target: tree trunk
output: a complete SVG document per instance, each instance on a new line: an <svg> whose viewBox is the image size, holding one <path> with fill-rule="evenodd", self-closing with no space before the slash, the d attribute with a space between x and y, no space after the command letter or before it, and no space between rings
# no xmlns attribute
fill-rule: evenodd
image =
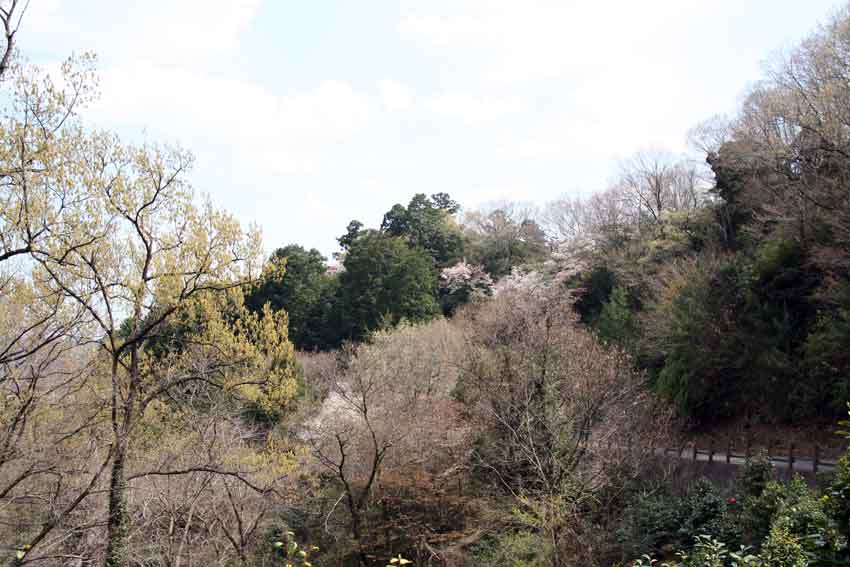
<svg viewBox="0 0 850 567"><path fill-rule="evenodd" d="M115 443L115 450L110 478L109 507L107 530L107 545L105 567L129 567L128 540L130 526L127 498L128 494L128 484L125 478L125 469L132 413L139 382L139 364L138 345L134 345L130 351L129 382L127 400L123 403L123 407L119 405L119 353L114 355L112 369L112 426ZM140 309L137 305L136 320L140 318ZM123 413L123 419L118 417Z"/></svg>
<svg viewBox="0 0 850 567"><path fill-rule="evenodd" d="M127 482L124 475L126 452L126 440L118 438L111 471L109 497L109 508L107 530L107 545L105 567L127 567L129 562L127 546L127 540L129 533L129 519L127 507Z"/></svg>
<svg viewBox="0 0 850 567"><path fill-rule="evenodd" d="M350 506L349 506L351 518L351 531L356 543L358 558L361 566L364 567L368 566L368 559L365 551L362 545L361 515L362 511L360 506L353 503L353 498L350 498Z"/></svg>

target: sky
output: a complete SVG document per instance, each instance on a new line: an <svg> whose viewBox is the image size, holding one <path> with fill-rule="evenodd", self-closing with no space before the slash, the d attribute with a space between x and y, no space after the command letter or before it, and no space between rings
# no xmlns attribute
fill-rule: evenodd
<svg viewBox="0 0 850 567"><path fill-rule="evenodd" d="M50 67L74 52L93 51L99 58L100 98L82 113L87 124L116 131L128 140L177 144L192 151L197 159L189 177L195 189L245 222L261 226L267 251L293 242L331 254L351 218L375 227L393 203L406 204L414 193L447 192L469 210L495 199L544 203L561 195L586 195L606 188L621 161L642 148L687 152L687 131L715 114L733 114L750 86L762 76L765 61L779 50L790 48L842 3L835 0L511 0L308 0L31 0L18 37L20 50L30 61Z"/></svg>

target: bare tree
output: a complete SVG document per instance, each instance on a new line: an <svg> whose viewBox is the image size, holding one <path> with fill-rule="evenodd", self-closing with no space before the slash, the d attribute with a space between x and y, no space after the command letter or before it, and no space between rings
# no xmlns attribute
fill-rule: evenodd
<svg viewBox="0 0 850 567"><path fill-rule="evenodd" d="M307 434L317 460L325 470L331 472L342 488L341 498L347 509L350 529L361 562L367 565L365 540L369 534L367 519L381 476L389 471L405 471L419 466L429 469L451 466L437 456L464 442L464 435L449 436L447 431L462 430L453 416L443 411L450 390L456 379L456 371L451 362L457 345L448 322L436 322L418 327L403 327L395 332L378 334L369 345L346 348L342 362L330 382L329 394L320 414L312 421Z"/></svg>
<svg viewBox="0 0 850 567"><path fill-rule="evenodd" d="M558 291L543 294L516 289L498 296L494 301L467 310L463 324L465 340L461 386L465 401L483 425L482 437L473 456L478 467L495 480L494 487L513 497L529 527L546 535L547 555L552 566L564 565L583 525L581 515L588 501L611 481L606 472L614 462L635 474L648 459L657 437L664 432L664 418L657 417L641 376L633 371L630 361L622 352L604 347L593 336L574 323L571 306Z"/></svg>
<svg viewBox="0 0 850 567"><path fill-rule="evenodd" d="M561 198L549 202L545 207L542 215L548 232L559 241L576 241L586 239L591 229L588 212L587 200L578 196L573 197L565 194Z"/></svg>
<svg viewBox="0 0 850 567"><path fill-rule="evenodd" d="M774 57L766 78L752 89L739 114L728 126L728 140L710 155L715 167L735 174L741 187L745 187L736 198L746 202L760 231L781 228L788 236L815 246L820 265L835 273L843 273L850 264L850 209L846 194L850 161L849 111L845 103L850 91L850 11L845 7L794 49ZM831 237L824 240L822 227L828 227Z"/></svg>
<svg viewBox="0 0 850 567"><path fill-rule="evenodd" d="M618 184L631 207L636 212L639 222L647 219L654 224L661 224L664 212L691 211L701 206L704 199L705 189L700 173L696 166L662 151L654 150L640 151L627 160L621 163Z"/></svg>
<svg viewBox="0 0 850 567"><path fill-rule="evenodd" d="M0 57L0 80L4 77L13 57L16 41L16 35L20 27L21 22L29 5L29 0L6 0L0 4L0 22L2 22L5 40L5 44Z"/></svg>
<svg viewBox="0 0 850 567"><path fill-rule="evenodd" d="M468 212L464 217L463 225L469 241L467 252L470 260L476 263L483 264L490 274L497 277L509 273L513 267L530 262L540 261L545 255L547 248L546 235L537 220L540 215L535 207L527 203L497 202L483 207L478 211Z"/></svg>
<svg viewBox="0 0 850 567"><path fill-rule="evenodd" d="M68 302L64 294L50 286L34 257L64 258L89 241L83 230L87 190L78 183L84 152L93 137L83 132L73 115L92 95L90 57L68 60L61 68L61 79L55 82L36 69L11 65L14 38L27 4L7 1L0 8L8 42L0 66L0 74L13 74L14 79L0 132L0 348L0 523L14 534L13 542L27 545L28 554L38 545L48 558L62 542L78 539L80 532L96 527L99 522L86 513L96 508L87 499L97 491L112 451L98 440L104 406L93 395L95 378L102 369L92 355L89 331L90 319L82 307Z"/></svg>
<svg viewBox="0 0 850 567"><path fill-rule="evenodd" d="M623 188L617 186L595 193L583 198L566 196L547 203L543 216L551 238L562 246L579 246L585 244L598 248L605 248L619 245L627 235L637 216L632 208L629 196Z"/></svg>
<svg viewBox="0 0 850 567"><path fill-rule="evenodd" d="M265 532L269 511L283 502L289 479L299 463L288 453L275 435L266 433L240 419L237 407L213 396L205 401L213 405L202 413L165 406L161 410L178 413L167 417L157 411L157 418L171 421L168 428L139 437L135 461L127 476L132 496L129 513L133 528L128 547L132 563L173 567L197 565L216 565L247 564Z"/></svg>

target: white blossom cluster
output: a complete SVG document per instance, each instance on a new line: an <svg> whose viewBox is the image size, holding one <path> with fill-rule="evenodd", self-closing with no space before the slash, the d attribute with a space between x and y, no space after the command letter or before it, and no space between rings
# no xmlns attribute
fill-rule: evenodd
<svg viewBox="0 0 850 567"><path fill-rule="evenodd" d="M494 284L490 275L484 270L483 266L470 264L465 261L461 261L453 266L445 268L441 271L440 278L440 287L445 290L450 294L465 292L469 293L471 299L489 296L493 294Z"/></svg>
<svg viewBox="0 0 850 567"><path fill-rule="evenodd" d="M522 268L514 267L510 274L500 279L495 286L495 295L514 291L518 291L536 294L545 292L553 283L552 279L542 272L534 270L526 270Z"/></svg>

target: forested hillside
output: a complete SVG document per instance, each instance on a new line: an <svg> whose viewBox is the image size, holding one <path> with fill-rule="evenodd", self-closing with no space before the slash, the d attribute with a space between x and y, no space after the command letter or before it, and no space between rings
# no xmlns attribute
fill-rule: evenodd
<svg viewBox="0 0 850 567"><path fill-rule="evenodd" d="M339 249L332 259L292 242L265 256L259 233L195 194L189 182L194 157L183 149L153 143L134 145L87 125L86 108L97 94L96 58L76 54L52 74L29 64L15 47L23 7L13 0L0 8L6 41L0 67L3 95L0 143L0 563L9 565L200 566L444 565L449 566L650 566L657 560L688 567L821 567L850 564L850 451L822 474L781 480L757 444L733 482L712 481L656 451L719 428L807 428L837 440L847 436L850 393L850 7L834 15L796 47L774 58L733 117L715 117L693 128L691 155L644 149L621 163L609 189L585 197L567 196L549 203L497 202L470 209L445 192L412 195L406 204L390 204L376 228L355 220L337 229Z"/></svg>

